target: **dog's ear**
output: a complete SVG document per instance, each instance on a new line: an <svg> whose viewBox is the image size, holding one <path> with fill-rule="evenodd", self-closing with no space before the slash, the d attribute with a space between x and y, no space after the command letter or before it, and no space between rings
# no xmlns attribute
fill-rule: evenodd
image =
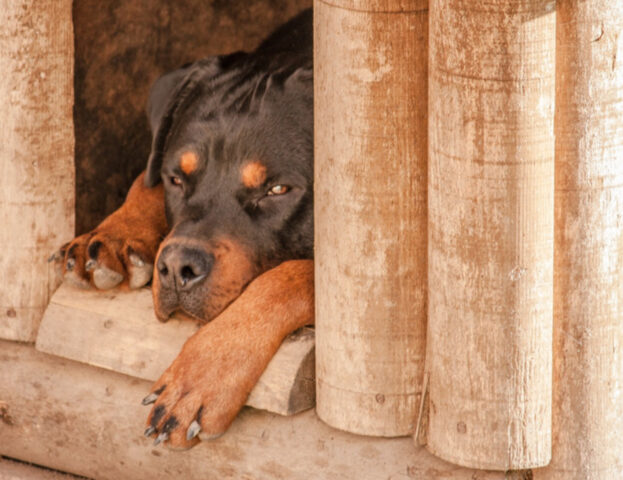
<svg viewBox="0 0 623 480"><path fill-rule="evenodd" d="M313 116L308 113L313 110L313 70L311 65L290 70L281 71L271 74L266 82L265 90L260 98L258 98L260 111L265 108L273 112L279 112L278 116L291 118L292 121L305 124L309 121L313 122Z"/></svg>
<svg viewBox="0 0 623 480"><path fill-rule="evenodd" d="M266 108L271 110L278 109L284 109L291 112L299 109L308 107L313 108L313 69L310 61L310 65L297 68L287 68L270 74L262 78L258 81L252 96L252 100L254 107L260 111Z"/></svg>
<svg viewBox="0 0 623 480"><path fill-rule="evenodd" d="M188 74L193 64L187 64L180 68L171 72L164 74L155 81L150 90L146 108L149 122L152 134L156 132L170 100L177 88Z"/></svg>
<svg viewBox="0 0 623 480"><path fill-rule="evenodd" d="M288 94L293 94L297 96L310 97L313 99L313 69L310 65L309 67L301 67L296 70L288 77L286 79L284 83L284 88Z"/></svg>
<svg viewBox="0 0 623 480"><path fill-rule="evenodd" d="M152 145L145 177L145 184L148 188L158 184L161 178L160 171L162 166L163 156L170 130L175 121L190 103L201 94L201 82L207 77L216 75L221 69L218 57L211 57L185 66L179 69L164 75L155 82L151 89L147 105L147 112L152 134Z"/></svg>

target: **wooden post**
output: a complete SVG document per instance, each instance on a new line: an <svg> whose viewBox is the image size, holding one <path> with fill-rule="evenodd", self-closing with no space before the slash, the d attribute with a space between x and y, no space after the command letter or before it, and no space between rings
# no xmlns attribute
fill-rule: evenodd
<svg viewBox="0 0 623 480"><path fill-rule="evenodd" d="M550 466L534 473L537 480L616 480L623 476L623 331L622 327L623 311L623 2L603 0L575 1L558 1L557 41L556 134L556 228L554 338L553 458Z"/></svg>
<svg viewBox="0 0 623 480"><path fill-rule="evenodd" d="M425 346L426 278L427 29L427 0L333 0L329 2L317 0L315 4L315 217L317 409L320 418L334 427L361 434L385 436L405 435L413 431L422 374Z"/></svg>
<svg viewBox="0 0 623 480"><path fill-rule="evenodd" d="M70 0L0 0L0 109L2 124L0 131L0 242L0 337L20 341L32 341L50 294L59 283L54 268L47 263L47 257L64 242L74 236L74 202L73 127L72 115L73 99L73 39Z"/></svg>
<svg viewBox="0 0 623 480"><path fill-rule="evenodd" d="M432 0L430 6L429 147L429 322L427 344L427 371L429 375L429 413L428 447L431 452L458 465L500 470L529 468L549 463L551 452L551 387L552 365L554 142L553 132L555 28L555 4L553 0L466 2L462 0Z"/></svg>

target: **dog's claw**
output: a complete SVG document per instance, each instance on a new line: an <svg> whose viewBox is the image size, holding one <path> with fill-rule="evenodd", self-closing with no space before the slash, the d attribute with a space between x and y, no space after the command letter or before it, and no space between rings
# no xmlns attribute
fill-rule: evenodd
<svg viewBox="0 0 623 480"><path fill-rule="evenodd" d="M145 431L143 436L150 437L156 432L156 430L153 426L149 426Z"/></svg>
<svg viewBox="0 0 623 480"><path fill-rule="evenodd" d="M75 264L75 260L74 258L70 258L66 263L66 269L69 273L70 272L74 269Z"/></svg>
<svg viewBox="0 0 623 480"><path fill-rule="evenodd" d="M70 243L66 243L63 245L48 257L48 263L57 262L63 263L62 262L62 261L65 257L66 251L69 244Z"/></svg>
<svg viewBox="0 0 623 480"><path fill-rule="evenodd" d="M161 433L160 433L154 441L154 444L152 445L156 446L163 442L167 441L169 437L169 434L165 432Z"/></svg>
<svg viewBox="0 0 623 480"><path fill-rule="evenodd" d="M190 424L190 425L187 431L186 438L189 441L196 437L200 432L201 431L201 427L199 423L195 420Z"/></svg>
<svg viewBox="0 0 623 480"><path fill-rule="evenodd" d="M157 399L159 395L158 393L154 392L152 393L151 393L142 400L142 404L144 405L148 405L154 403Z"/></svg>
<svg viewBox="0 0 623 480"><path fill-rule="evenodd" d="M97 261L93 259L91 259L87 261L85 265L85 269L86 271L90 271L94 270L97 266Z"/></svg>

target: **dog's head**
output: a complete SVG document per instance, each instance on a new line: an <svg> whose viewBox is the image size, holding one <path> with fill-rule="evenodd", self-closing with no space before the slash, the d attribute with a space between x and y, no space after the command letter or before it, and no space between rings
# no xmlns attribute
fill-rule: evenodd
<svg viewBox="0 0 623 480"><path fill-rule="evenodd" d="M253 57L245 54L206 59L164 76L152 88L148 109L153 135L153 144L146 175L146 185L152 186L162 181L165 189L166 211L171 231L162 243L157 256L153 285L156 314L163 321L177 310L182 310L201 320L210 321L236 298L253 278L287 259L311 258L313 250L313 92L311 66L289 63L278 69L261 67Z"/></svg>

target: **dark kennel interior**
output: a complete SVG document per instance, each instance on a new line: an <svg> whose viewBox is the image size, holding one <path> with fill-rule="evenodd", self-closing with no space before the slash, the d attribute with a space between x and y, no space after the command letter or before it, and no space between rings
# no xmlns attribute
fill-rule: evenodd
<svg viewBox="0 0 623 480"><path fill-rule="evenodd" d="M107 215L120 206L132 181L145 166L151 139L144 110L150 86L160 75L184 64L210 55L252 49L273 29L311 4L311 0L186 0L182 2L171 2L167 0L114 0L107 2L92 0L76 0L73 5L73 18L75 34L75 96L76 232L80 234L92 229Z"/></svg>

